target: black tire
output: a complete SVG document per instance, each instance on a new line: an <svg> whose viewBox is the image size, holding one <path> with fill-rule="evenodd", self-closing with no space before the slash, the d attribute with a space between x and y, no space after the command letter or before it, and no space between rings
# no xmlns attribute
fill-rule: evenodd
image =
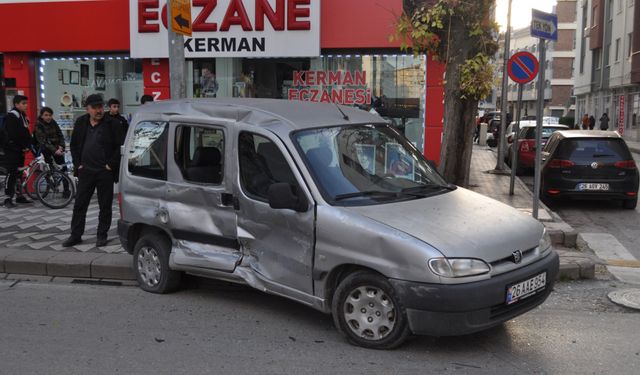
<svg viewBox="0 0 640 375"><path fill-rule="evenodd" d="M38 200L48 207L54 209L60 209L68 206L75 197L75 185L69 176L65 173L58 171L51 171L49 172L41 173L35 183L36 196ZM64 197L64 183L65 181L68 185L70 193L68 197Z"/></svg>
<svg viewBox="0 0 640 375"><path fill-rule="evenodd" d="M166 236L159 233L146 233L136 243L133 255L133 269L140 287L147 292L162 294L174 292L179 288L182 275L181 272L171 270L169 267L169 258L171 250L171 242Z"/></svg>
<svg viewBox="0 0 640 375"><path fill-rule="evenodd" d="M628 209L635 209L637 206L638 199L637 197L633 199L623 200L622 203L623 208Z"/></svg>
<svg viewBox="0 0 640 375"><path fill-rule="evenodd" d="M491 140L487 140L487 145L492 148L495 148L497 145L497 140L493 139L489 139Z"/></svg>
<svg viewBox="0 0 640 375"><path fill-rule="evenodd" d="M395 291L386 278L378 274L368 271L358 271L349 275L341 281L332 298L332 314L336 327L347 339L352 344L371 349L392 349L402 344L410 334L409 326L405 309L400 303ZM352 301L360 300L363 292L367 293L366 299L369 303L358 311L353 303L348 301L349 296ZM366 318L372 327L360 328L360 324L355 318L350 320L346 316L355 312L362 319ZM370 328L377 329L377 333ZM386 307L387 313L383 312Z"/></svg>

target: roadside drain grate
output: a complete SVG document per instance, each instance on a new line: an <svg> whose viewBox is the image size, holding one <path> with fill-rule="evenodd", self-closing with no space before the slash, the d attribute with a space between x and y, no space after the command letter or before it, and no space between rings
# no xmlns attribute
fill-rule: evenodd
<svg viewBox="0 0 640 375"><path fill-rule="evenodd" d="M122 286L122 282L113 281L95 280L79 279L75 279L70 282L73 284L80 284L91 285L112 286Z"/></svg>

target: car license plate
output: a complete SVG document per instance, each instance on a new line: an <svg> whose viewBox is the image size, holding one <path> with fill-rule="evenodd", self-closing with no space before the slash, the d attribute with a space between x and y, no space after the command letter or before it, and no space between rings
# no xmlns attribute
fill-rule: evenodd
<svg viewBox="0 0 640 375"><path fill-rule="evenodd" d="M506 303L509 305L531 296L535 294L539 291L545 288L546 284L546 271L533 277L529 279L516 284L511 285L507 289Z"/></svg>
<svg viewBox="0 0 640 375"><path fill-rule="evenodd" d="M609 189L609 184L607 183L581 183L577 185L577 190L584 191L608 191Z"/></svg>

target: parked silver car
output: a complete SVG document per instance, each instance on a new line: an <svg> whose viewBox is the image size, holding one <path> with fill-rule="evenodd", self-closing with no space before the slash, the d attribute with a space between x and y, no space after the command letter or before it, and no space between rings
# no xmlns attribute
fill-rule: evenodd
<svg viewBox="0 0 640 375"><path fill-rule="evenodd" d="M541 224L519 211L471 191L448 184L409 141L379 117L351 107L314 103L260 99L206 99L159 102L141 107L130 127L124 149L119 192L121 218L118 227L121 243L133 256L134 269L142 290L161 294L178 289L182 272L247 284L262 291L283 296L333 315L337 328L354 344L372 348L392 348L402 343L410 333L440 336L467 334L500 324L541 304L551 292L558 270L558 259ZM481 229L488 220L501 229L499 236Z"/></svg>

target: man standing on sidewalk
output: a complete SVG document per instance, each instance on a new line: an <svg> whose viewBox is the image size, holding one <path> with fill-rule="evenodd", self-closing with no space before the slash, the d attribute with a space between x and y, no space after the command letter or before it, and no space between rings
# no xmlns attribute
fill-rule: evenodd
<svg viewBox="0 0 640 375"><path fill-rule="evenodd" d="M129 126L128 122L120 113L120 102L116 99L112 97L107 103L109 110L106 114L106 117L110 118L115 123L119 125L122 139L121 140L123 143Z"/></svg>
<svg viewBox="0 0 640 375"><path fill-rule="evenodd" d="M87 113L76 120L72 135L70 147L76 174L78 178L78 190L74 206L71 224L71 236L62 243L65 248L81 243L85 227L86 215L94 190L97 190L99 209L99 222L97 230L96 247L104 246L108 243L107 235L111 225L114 182L117 182L120 159L120 147L121 141L119 125L104 116L103 98L95 93L87 97L86 104Z"/></svg>
<svg viewBox="0 0 640 375"><path fill-rule="evenodd" d="M29 130L29 122L26 116L26 111L28 107L28 97L21 95L16 95L13 99L13 109L8 112L4 120L4 129L1 129L2 135L2 146L5 152L5 162L8 173L5 189L6 198L4 202L5 207L10 208L15 207L13 200L13 196L17 193L16 203L32 203L22 195L21 189L16 190L16 184L20 175L19 168L23 167L25 160L24 155L30 148L32 139Z"/></svg>

